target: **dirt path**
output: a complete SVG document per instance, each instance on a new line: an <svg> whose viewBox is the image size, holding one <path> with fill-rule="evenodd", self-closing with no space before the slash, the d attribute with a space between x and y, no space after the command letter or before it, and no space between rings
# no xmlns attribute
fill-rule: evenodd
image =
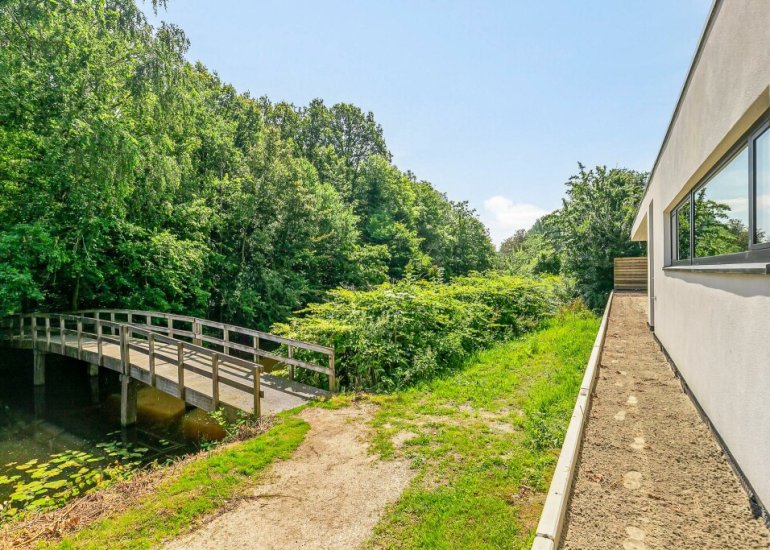
<svg viewBox="0 0 770 550"><path fill-rule="evenodd" d="M368 453L368 427L366 423L371 414L370 407L352 407L338 410L308 408L299 415L312 425L306 437L291 459L276 463L265 481L254 492L253 496L189 535L173 542L167 548L182 549L353 549L367 541L374 526L380 518L387 504L396 500L414 475L407 462L396 460L383 461Z"/></svg>
<svg viewBox="0 0 770 550"><path fill-rule="evenodd" d="M600 373L576 479L563 545L565 549L623 548L629 550L652 548L679 549L770 548L770 533L761 521L753 518L746 495L709 430L682 389L646 325L646 296L638 294L618 294L613 303Z"/></svg>

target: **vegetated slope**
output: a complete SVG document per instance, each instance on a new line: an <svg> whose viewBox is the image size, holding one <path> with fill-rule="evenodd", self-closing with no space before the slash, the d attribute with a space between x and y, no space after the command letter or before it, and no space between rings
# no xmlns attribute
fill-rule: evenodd
<svg viewBox="0 0 770 550"><path fill-rule="evenodd" d="M486 230L466 203L451 202L428 183L394 166L381 129L372 115L351 104L326 105L319 99L302 108L238 92L202 65L185 62L188 42L181 28L165 24L153 29L133 0L62 2L11 0L0 4L0 315L35 308L69 309L116 306L197 314L263 329L334 286L365 287L406 276L443 278L489 268L495 254Z"/></svg>
<svg viewBox="0 0 770 550"><path fill-rule="evenodd" d="M450 282L405 280L366 291L337 290L330 292L326 302L310 305L287 323L274 326L273 330L288 337L317 342L335 347L337 372L342 386L350 389L391 390L429 379L459 366L474 352L502 340L530 331L556 312L571 297L565 284L560 278L521 278L492 272L456 278Z"/></svg>
<svg viewBox="0 0 770 550"><path fill-rule="evenodd" d="M373 398L381 407L373 422L377 431L375 446L385 458L392 456L410 458L419 474L376 530L370 546L377 548L473 549L530 548L550 479L598 327L598 319L581 308L573 308L548 322L544 329L479 353L467 367L451 376L408 390Z"/></svg>
<svg viewBox="0 0 770 550"><path fill-rule="evenodd" d="M276 460L289 458L303 440L310 426L299 417L281 414L269 430L243 442L228 445L196 458L174 470L173 475L162 481L150 492L129 503L128 508L119 507L116 512L107 514L77 531L71 533L72 526L89 522L89 517L68 517L52 526L33 525L29 539L12 524L0 533L0 547L6 542L14 547L24 545L46 548L101 550L107 548L155 548L163 541L188 531L193 524L235 499L242 496L257 483L266 468ZM61 530L69 534L57 542L56 533Z"/></svg>

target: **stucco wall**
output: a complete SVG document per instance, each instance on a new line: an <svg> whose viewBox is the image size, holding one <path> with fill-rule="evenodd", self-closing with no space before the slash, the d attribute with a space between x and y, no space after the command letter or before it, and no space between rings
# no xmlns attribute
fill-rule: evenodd
<svg viewBox="0 0 770 550"><path fill-rule="evenodd" d="M653 224L654 241L651 247L654 282L655 332L686 380L693 393L723 439L765 506L770 506L770 276L735 274L707 274L664 271L662 267L670 263L668 212L679 200L770 107L770 0L727 0L716 5L713 19L659 158L634 227L634 238L647 239L648 222ZM648 220L650 203L654 214Z"/></svg>

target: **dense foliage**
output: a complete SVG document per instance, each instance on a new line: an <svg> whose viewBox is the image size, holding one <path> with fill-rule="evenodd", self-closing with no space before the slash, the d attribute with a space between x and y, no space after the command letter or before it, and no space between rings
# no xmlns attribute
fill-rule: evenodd
<svg viewBox="0 0 770 550"><path fill-rule="evenodd" d="M239 93L201 65L184 61L188 43L183 31L171 24L152 28L133 0L86 0L75 2L44 0L11 0L0 3L0 314L35 308L66 309L116 306L185 312L263 328L328 290L339 286L362 288L405 277L446 278L488 268L495 257L486 230L466 203L452 203L432 186L394 167L380 127L371 115L351 104L326 105L319 99L304 108Z"/></svg>
<svg viewBox="0 0 770 550"><path fill-rule="evenodd" d="M647 174L625 169L608 169L602 166L588 171L581 164L579 173L568 180L566 197L562 208L542 218L523 236L519 233L504 243L505 248L501 250L501 262L509 270L517 274L560 273L574 280L576 288L588 305L596 310L602 308L613 286L613 263L615 257L640 256L645 254L645 244L630 241L631 227L644 190Z"/></svg>
<svg viewBox="0 0 770 550"><path fill-rule="evenodd" d="M342 386L354 389L362 388L384 390L407 386L458 366L473 352L484 348L497 341L529 331L555 312L567 300L567 291L562 280L554 277L538 279L517 277L491 273L455 278L451 283L405 280L366 291L335 290L327 302L309 305L304 314L274 328L279 334L333 346L336 352L336 368Z"/></svg>

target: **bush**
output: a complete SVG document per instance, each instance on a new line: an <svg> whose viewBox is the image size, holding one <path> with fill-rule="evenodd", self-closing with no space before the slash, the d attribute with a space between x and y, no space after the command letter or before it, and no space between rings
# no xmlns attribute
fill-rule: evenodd
<svg viewBox="0 0 770 550"><path fill-rule="evenodd" d="M407 386L458 366L472 353L493 343L534 329L542 320L551 316L567 301L568 291L562 279L554 277L534 279L492 273L455 278L449 283L405 280L366 291L336 290L329 293L327 302L310 305L287 323L275 325L273 331L287 337L320 343L335 348L336 369L340 386L351 389L388 390Z"/></svg>

